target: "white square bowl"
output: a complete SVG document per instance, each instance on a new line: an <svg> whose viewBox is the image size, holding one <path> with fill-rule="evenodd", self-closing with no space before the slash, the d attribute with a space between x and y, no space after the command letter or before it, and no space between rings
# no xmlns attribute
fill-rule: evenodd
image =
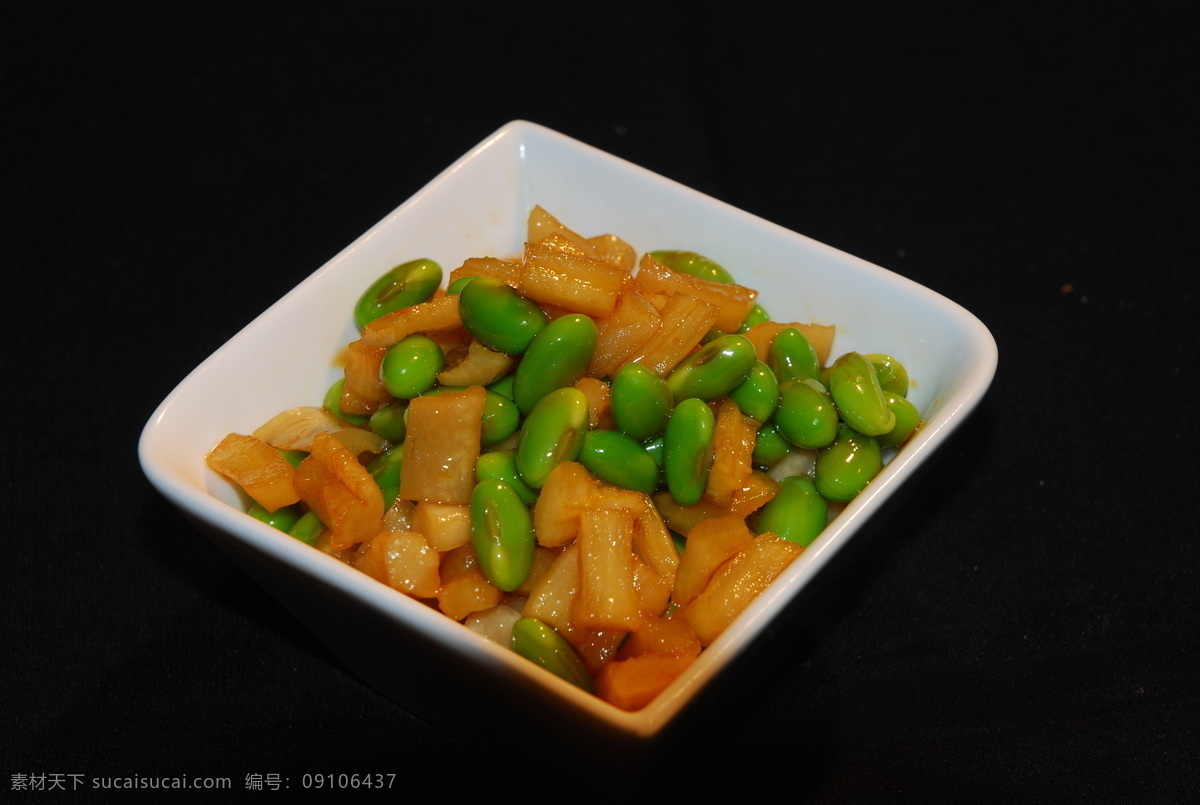
<svg viewBox="0 0 1200 805"><path fill-rule="evenodd" d="M540 126L518 120L499 129L248 325L189 375L161 404L143 430L138 455L150 481L263 584L365 681L413 712L468 739L482 715L516 719L592 746L638 746L663 733L765 629L982 399L994 375L998 351L983 324L954 303L898 275L801 236ZM834 351L888 352L904 363L916 384L910 395L926 424L879 476L668 690L640 712L621 712L394 590L244 514L238 492L205 467L205 454L228 432L249 432L283 409L318 403L340 373L336 358L357 333L350 313L361 291L392 265L418 257L435 259L449 270L468 257L519 253L528 210L537 203L583 234L617 233L641 252L667 248L699 251L729 268L741 283L760 290L760 299L776 320L836 324Z"/></svg>

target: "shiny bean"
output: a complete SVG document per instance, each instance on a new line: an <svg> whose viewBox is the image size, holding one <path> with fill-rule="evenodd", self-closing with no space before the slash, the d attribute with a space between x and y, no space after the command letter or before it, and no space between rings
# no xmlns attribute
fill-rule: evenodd
<svg viewBox="0 0 1200 805"><path fill-rule="evenodd" d="M761 424L767 422L775 412L779 404L780 388L774 373L766 363L756 360L745 380L729 392L728 396L736 402L743 414L751 417Z"/></svg>
<svg viewBox="0 0 1200 805"><path fill-rule="evenodd" d="M369 419L366 415L350 414L344 413L341 408L341 399L346 378L342 377L333 383L328 390L323 400L323 407L332 414L355 425L361 425Z"/></svg>
<svg viewBox="0 0 1200 805"><path fill-rule="evenodd" d="M611 384L611 414L614 424L618 430L640 443L662 434L674 403L674 398L670 388L664 379L640 363L630 363L621 367L613 376Z"/></svg>
<svg viewBox="0 0 1200 805"><path fill-rule="evenodd" d="M788 380L780 386L780 401L774 420L779 432L788 442L799 447L816 449L827 446L836 439L839 420L838 410L831 397L817 381L807 378Z"/></svg>
<svg viewBox="0 0 1200 805"><path fill-rule="evenodd" d="M743 335L731 334L714 339L693 352L676 367L666 379L676 403L688 398L698 398L705 401L711 401L724 396L746 380L757 359L754 344Z"/></svg>
<svg viewBox="0 0 1200 805"><path fill-rule="evenodd" d="M513 389L514 399L522 414L528 414L542 397L550 391L571 385L585 374L597 345L597 330L592 318L581 314L570 314L554 319L533 338L524 353L514 375Z"/></svg>
<svg viewBox="0 0 1200 805"><path fill-rule="evenodd" d="M516 433L520 425L521 415L515 403L509 398L487 387L485 391L485 398L481 422L481 446L487 446L499 443ZM465 387L442 386L430 390L424 395L463 391Z"/></svg>
<svg viewBox="0 0 1200 805"><path fill-rule="evenodd" d="M769 353L769 364L780 384L794 378L819 378L821 369L815 350L801 331L796 328L787 328L778 333L773 340Z"/></svg>
<svg viewBox="0 0 1200 805"><path fill-rule="evenodd" d="M445 361L443 352L437 343L425 335L410 335L389 348L385 354L380 369L380 378L385 389L393 396L402 399L411 399L434 387L438 373L443 368Z"/></svg>
<svg viewBox="0 0 1200 805"><path fill-rule="evenodd" d="M762 426L756 434L756 442L752 455L752 459L756 466L769 469L790 453L792 446L779 432L774 423L769 423Z"/></svg>
<svg viewBox="0 0 1200 805"><path fill-rule="evenodd" d="M438 263L427 259L419 259L396 266L373 283L358 301L354 310L355 321L360 330L369 322L385 314L426 301L432 297L442 281L442 269Z"/></svg>
<svg viewBox="0 0 1200 805"><path fill-rule="evenodd" d="M876 437L881 448L898 446L908 441L916 431L920 424L921 416L915 405L902 395L889 391L885 396L889 407L896 418L896 426L886 434Z"/></svg>
<svg viewBox="0 0 1200 805"><path fill-rule="evenodd" d="M861 492L882 468L881 451L875 438L857 432L845 425L840 425L836 441L819 451L816 463L814 481L817 489L824 498L831 501L848 502Z"/></svg>
<svg viewBox="0 0 1200 805"><path fill-rule="evenodd" d="M309 545L315 545L318 539L324 530L324 526L317 516L314 511L310 510L301 515L289 530L287 534Z"/></svg>
<svg viewBox="0 0 1200 805"><path fill-rule="evenodd" d="M884 391L896 394L902 397L906 397L909 386L909 376L904 365L890 355L879 353L873 353L865 355L874 367L881 387Z"/></svg>
<svg viewBox="0 0 1200 805"><path fill-rule="evenodd" d="M620 487L649 494L653 493L659 482L660 471L657 463L638 441L618 431L612 430L589 430L584 435L579 458L580 463L594 475L602 480Z"/></svg>
<svg viewBox="0 0 1200 805"><path fill-rule="evenodd" d="M535 544L535 538L529 509L514 489L502 481L489 479L476 484L470 502L471 542L483 573L494 585L507 592L514 590L524 582L532 566Z"/></svg>
<svg viewBox="0 0 1200 805"><path fill-rule="evenodd" d="M825 527L828 516L828 503L818 492L813 480L806 476L791 476L780 481L780 491L761 510L755 528L756 533L771 533L806 547L812 543Z"/></svg>
<svg viewBox="0 0 1200 805"><path fill-rule="evenodd" d="M554 468L561 462L576 460L582 447L583 435L587 428L589 411L587 398L582 391L572 387L565 387L550 392L542 398L526 418L519 431L516 452L517 467L523 480L532 488L540 489Z"/></svg>
<svg viewBox="0 0 1200 805"><path fill-rule="evenodd" d="M372 431L383 438L394 443L402 442L406 437L406 425L407 401L395 401L379 408L369 418L369 425Z"/></svg>
<svg viewBox="0 0 1200 805"><path fill-rule="evenodd" d="M464 327L477 339L490 348L512 355L522 354L533 339L547 324L547 317L533 302L522 297L502 281L488 277L477 277L459 292L459 311Z"/></svg>
<svg viewBox="0 0 1200 805"><path fill-rule="evenodd" d="M287 532L295 525L302 513L299 505L295 504L281 507L272 512L268 511L265 507L258 503L252 503L247 512L253 517L267 524L280 531Z"/></svg>
<svg viewBox="0 0 1200 805"><path fill-rule="evenodd" d="M517 469L514 450L494 450L480 455L476 464L476 478L477 482L490 479L502 481L512 487L526 505L533 505L537 499L538 492L527 485L521 477Z"/></svg>
<svg viewBox="0 0 1200 805"><path fill-rule="evenodd" d="M862 354L851 352L840 356L829 371L829 390L844 422L863 435L876 436L886 434L895 427L895 415L888 406L873 366Z"/></svg>
<svg viewBox="0 0 1200 805"><path fill-rule="evenodd" d="M515 652L559 677L589 693L595 693L593 681L583 662L573 647L550 626L534 618L521 618L515 622L512 628L512 647Z"/></svg>
<svg viewBox="0 0 1200 805"><path fill-rule="evenodd" d="M664 473L668 489L673 499L681 505L691 505L700 501L706 486L708 473L712 464L714 452L715 418L712 411L705 402L693 396L677 404L670 417L665 430Z"/></svg>
<svg viewBox="0 0 1200 805"><path fill-rule="evenodd" d="M740 326L738 332L743 333L747 331L753 327L771 320L770 314L759 304L755 302Z"/></svg>
<svg viewBox="0 0 1200 805"><path fill-rule="evenodd" d="M705 279L728 284L732 284L734 280L732 276L724 267L704 256L692 251L663 250L649 252L651 258L674 271Z"/></svg>
<svg viewBox="0 0 1200 805"><path fill-rule="evenodd" d="M367 467L368 471L381 489L399 487L402 468L403 450L402 445L398 444L376 458Z"/></svg>
<svg viewBox="0 0 1200 805"><path fill-rule="evenodd" d="M463 277L459 277L449 284L446 291L447 295L452 295L460 293L463 288L469 283L477 277L471 276L465 276Z"/></svg>

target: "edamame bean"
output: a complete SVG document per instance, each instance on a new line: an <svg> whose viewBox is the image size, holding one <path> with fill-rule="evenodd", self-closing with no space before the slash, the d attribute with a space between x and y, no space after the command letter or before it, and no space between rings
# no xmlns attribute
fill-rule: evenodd
<svg viewBox="0 0 1200 805"><path fill-rule="evenodd" d="M295 524L288 531L289 535L309 545L315 545L318 539L324 530L324 526L317 516L314 511L310 510L299 517Z"/></svg>
<svg viewBox="0 0 1200 805"><path fill-rule="evenodd" d="M300 507L295 504L281 507L272 512L268 511L265 507L256 502L251 505L248 512L251 516L277 529L286 533L295 525L302 513Z"/></svg>
<svg viewBox="0 0 1200 805"><path fill-rule="evenodd" d="M502 481L512 487L526 505L533 505L538 497L538 492L527 485L521 477L517 469L514 450L494 450L480 455L476 464L476 482L491 479Z"/></svg>
<svg viewBox="0 0 1200 805"><path fill-rule="evenodd" d="M323 400L323 407L332 414L355 425L361 425L368 420L367 415L347 414L342 411L340 404L346 378L342 377L333 383L328 390Z"/></svg>
<svg viewBox="0 0 1200 805"><path fill-rule="evenodd" d="M464 327L483 344L493 349L512 355L522 354L533 339L547 324L547 318L533 302L521 296L501 280L489 277L478 277L463 287L459 294L459 311Z"/></svg>
<svg viewBox="0 0 1200 805"><path fill-rule="evenodd" d="M583 435L588 425L588 402L583 392L573 387L565 387L550 392L542 398L526 418L519 431L516 452L517 468L523 480L532 488L540 489L554 468L561 462L576 460L582 447Z"/></svg>
<svg viewBox="0 0 1200 805"><path fill-rule="evenodd" d="M756 360L745 380L729 392L728 396L736 402L743 414L751 417L761 424L767 422L775 412L779 404L780 388L774 373L765 362Z"/></svg>
<svg viewBox="0 0 1200 805"><path fill-rule="evenodd" d="M713 461L715 418L709 406L700 399L693 397L684 400L677 404L668 421L665 431L664 473L668 490L675 501L681 505L691 505L699 502L706 487L708 474Z"/></svg>
<svg viewBox="0 0 1200 805"><path fill-rule="evenodd" d="M611 384L611 416L617 429L640 443L662 434L674 403L672 392L664 379L640 363L630 363L621 367L613 376Z"/></svg>
<svg viewBox="0 0 1200 805"><path fill-rule="evenodd" d="M891 431L876 438L881 448L898 446L908 441L916 431L920 424L921 416L914 404L905 397L897 393L884 393L888 405L896 418L896 425Z"/></svg>
<svg viewBox="0 0 1200 805"><path fill-rule="evenodd" d="M512 628L512 647L516 653L589 693L594 693L594 683L583 662L573 647L550 626L534 618L521 618L515 622Z"/></svg>
<svg viewBox="0 0 1200 805"><path fill-rule="evenodd" d="M801 331L796 328L787 328L778 333L773 340L769 353L769 364L780 384L797 377L819 378L821 367L814 348Z"/></svg>
<svg viewBox="0 0 1200 805"><path fill-rule="evenodd" d="M442 281L442 269L438 263L427 259L418 259L394 267L372 284L359 300L354 309L354 315L357 326L361 330L371 321L393 311L426 301L432 297Z"/></svg>
<svg viewBox="0 0 1200 805"><path fill-rule="evenodd" d="M838 410L832 399L819 382L808 378L788 380L780 386L780 401L774 420L779 432L788 442L799 447L816 449L827 446L836 439L839 420Z"/></svg>
<svg viewBox="0 0 1200 805"><path fill-rule="evenodd" d="M531 516L527 507L513 488L500 480L488 479L478 483L473 491L470 502L471 542L483 573L494 585L507 592L514 590L524 582L532 566L535 542Z"/></svg>
<svg viewBox="0 0 1200 805"><path fill-rule="evenodd" d="M510 398L494 391L485 387L485 398L481 421L481 446L487 446L499 443L516 433L520 425L520 413L515 404ZM441 386L429 390L422 396L463 391L467 387Z"/></svg>
<svg viewBox="0 0 1200 805"><path fill-rule="evenodd" d="M569 386L584 375L591 360L597 343L597 330L592 318L581 314L568 314L555 319L544 327L531 341L524 353L514 375L513 389L514 399L522 414L528 414L542 397L551 390Z"/></svg>
<svg viewBox="0 0 1200 805"><path fill-rule="evenodd" d="M444 355L439 345L429 337L422 335L410 335L387 349L380 367L380 378L385 389L395 397L408 400L418 396L435 385L437 375L445 365Z"/></svg>
<svg viewBox="0 0 1200 805"><path fill-rule="evenodd" d="M376 434L389 441L395 443L403 442L406 437L406 425L407 401L396 401L381 407L369 416L369 426Z"/></svg>
<svg viewBox="0 0 1200 805"><path fill-rule="evenodd" d="M760 428L756 435L756 441L752 456L753 461L758 467L769 468L773 466L790 453L792 446L779 432L774 423L767 423Z"/></svg>
<svg viewBox="0 0 1200 805"><path fill-rule="evenodd" d="M514 378L512 374L508 374L486 387L487 389L503 396L510 400L514 400L513 384Z"/></svg>
<svg viewBox="0 0 1200 805"><path fill-rule="evenodd" d="M873 437L861 434L844 424L839 426L837 439L829 446L819 451L815 467L814 482L819 493L829 501L848 502L861 492L882 468L882 459L879 445Z"/></svg>
<svg viewBox="0 0 1200 805"><path fill-rule="evenodd" d="M728 284L732 284L734 280L732 276L724 267L704 256L692 251L664 250L650 251L649 256L658 262L674 271L705 279Z"/></svg>
<svg viewBox="0 0 1200 805"><path fill-rule="evenodd" d="M818 492L812 479L805 476L791 476L780 481L779 493L761 509L755 528L755 534L770 533L806 547L812 543L825 527L828 517L828 503Z"/></svg>
<svg viewBox="0 0 1200 805"><path fill-rule="evenodd" d="M839 357L829 371L829 389L843 421L860 433L870 436L885 435L895 427L895 415L888 406L873 366L862 354L850 352Z"/></svg>
<svg viewBox="0 0 1200 805"><path fill-rule="evenodd" d="M756 362L756 352L753 343L743 335L733 334L719 337L707 343L691 354L676 367L666 380L676 402L689 398L698 398L705 401L711 401L728 394L745 380Z"/></svg>
<svg viewBox="0 0 1200 805"><path fill-rule="evenodd" d="M872 353L864 356L874 366L881 387L884 391L893 393L905 398L909 387L909 377L906 369L900 362L890 355L879 353Z"/></svg>
<svg viewBox="0 0 1200 805"><path fill-rule="evenodd" d="M399 486L402 469L403 449L402 444L397 444L390 449L373 460L367 467L368 471L381 489L385 489Z"/></svg>
<svg viewBox="0 0 1200 805"><path fill-rule="evenodd" d="M660 473L658 464L639 442L623 433L613 430L589 430L584 434L579 459L580 463L594 475L602 480L620 487L649 494L653 493L658 484Z"/></svg>
<svg viewBox="0 0 1200 805"><path fill-rule="evenodd" d="M446 293L449 295L459 294L466 285L477 277L472 276L464 276L456 279L448 285Z"/></svg>
<svg viewBox="0 0 1200 805"><path fill-rule="evenodd" d="M770 314L759 304L755 302L740 326L738 332L743 333L747 331L753 327L771 320Z"/></svg>

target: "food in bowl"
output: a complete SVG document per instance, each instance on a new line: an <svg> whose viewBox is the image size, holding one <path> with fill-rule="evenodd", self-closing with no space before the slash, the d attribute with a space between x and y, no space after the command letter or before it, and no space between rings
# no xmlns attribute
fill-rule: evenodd
<svg viewBox="0 0 1200 805"><path fill-rule="evenodd" d="M230 434L209 452L208 465L246 492L250 513L446 615L624 710L640 710L662 692L819 534L845 503L854 498L920 425L903 366L885 354L846 353L831 361L832 325L771 321L753 289L738 284L725 268L694 252L657 250L643 255L614 234L585 237L538 206L528 216L525 251L518 258L473 257L451 272L444 290L440 265L421 259L397 266L368 288L351 312L361 336L345 348L345 372L320 405L286 410L249 434Z"/></svg>

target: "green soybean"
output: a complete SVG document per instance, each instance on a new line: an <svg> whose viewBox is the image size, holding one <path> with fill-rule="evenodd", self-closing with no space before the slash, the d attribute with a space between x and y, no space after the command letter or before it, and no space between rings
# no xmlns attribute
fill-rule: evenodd
<svg viewBox="0 0 1200 805"><path fill-rule="evenodd" d="M588 425L588 401L583 392L573 387L565 387L550 392L542 398L526 418L519 431L516 452L516 464L522 478L531 488L540 489L553 469L561 462L576 460L582 447L583 435Z"/></svg>
<svg viewBox="0 0 1200 805"><path fill-rule="evenodd" d="M464 327L477 339L490 348L512 355L522 354L533 339L547 324L547 318L537 305L518 294L504 282L490 277L478 277L459 291L459 310Z"/></svg>
<svg viewBox="0 0 1200 805"><path fill-rule="evenodd" d="M774 420L780 434L793 445L805 448L822 448L833 442L837 435L839 414L832 398L818 382L810 379L791 379L780 386L780 401Z"/></svg>
<svg viewBox="0 0 1200 805"><path fill-rule="evenodd" d="M769 352L769 364L781 384L790 379L800 377L819 378L821 369L815 350L801 331L796 328L787 328L778 333L773 340Z"/></svg>
<svg viewBox="0 0 1200 805"><path fill-rule="evenodd" d="M734 283L733 277L724 267L704 256L692 251L666 250L657 250L649 253L650 257L672 270L700 278L728 284Z"/></svg>
<svg viewBox="0 0 1200 805"><path fill-rule="evenodd" d="M780 386L774 373L765 362L756 360L745 380L729 392L728 396L736 402L743 414L751 417L761 424L767 422L775 412L779 404Z"/></svg>
<svg viewBox="0 0 1200 805"><path fill-rule="evenodd" d="M653 493L659 482L660 471L657 463L638 441L618 431L612 430L589 430L584 435L579 458L580 463L594 475L602 480L620 487L649 494Z"/></svg>
<svg viewBox="0 0 1200 805"><path fill-rule="evenodd" d="M487 389L503 396L510 400L514 399L513 385L514 379L513 374L507 374L486 387Z"/></svg>
<svg viewBox="0 0 1200 805"><path fill-rule="evenodd" d="M572 385L584 375L595 351L597 340L597 330L592 318L581 314L569 314L557 318L548 324L533 338L524 353L514 375L513 389L514 399L522 414L528 414L545 394L555 389Z"/></svg>
<svg viewBox="0 0 1200 805"><path fill-rule="evenodd" d="M397 444L390 449L373 460L366 468L381 489L399 486L402 470L403 448L401 444Z"/></svg>
<svg viewBox="0 0 1200 805"><path fill-rule="evenodd" d="M879 445L873 437L862 434L843 424L839 426L837 439L831 444L818 452L815 469L814 480L817 489L825 499L840 502L848 502L861 492L882 468L882 459Z"/></svg>
<svg viewBox="0 0 1200 805"><path fill-rule="evenodd" d="M514 450L493 450L480 455L476 463L476 468L475 472L477 483L489 479L502 481L512 487L526 505L533 505L538 497L538 492L527 485L521 477L517 469Z"/></svg>
<svg viewBox="0 0 1200 805"><path fill-rule="evenodd" d="M546 670L589 693L595 693L593 681L582 660L573 647L550 626L534 618L521 618L515 622L512 628L512 648L519 655L537 664Z"/></svg>
<svg viewBox="0 0 1200 805"><path fill-rule="evenodd" d="M308 455L307 451L288 449L276 448L277 452L295 469Z"/></svg>
<svg viewBox="0 0 1200 805"><path fill-rule="evenodd" d="M662 434L674 403L674 398L670 388L664 379L640 363L630 363L621 367L612 377L610 405L613 422L619 431L641 443Z"/></svg>
<svg viewBox="0 0 1200 805"><path fill-rule="evenodd" d="M484 404L481 421L481 446L489 446L503 441L513 435L519 427L521 415L513 400L486 387ZM427 391L423 396L464 391L466 387L454 386L438 386Z"/></svg>
<svg viewBox="0 0 1200 805"><path fill-rule="evenodd" d="M747 331L753 327L771 320L770 314L759 304L755 302L740 326L738 332L743 333Z"/></svg>
<svg viewBox="0 0 1200 805"><path fill-rule="evenodd" d="M896 423L892 430L876 438L881 448L898 446L908 441L916 431L920 424L921 416L915 405L902 395L892 392L886 392L885 396L889 407L896 418Z"/></svg>
<svg viewBox="0 0 1200 805"><path fill-rule="evenodd" d="M754 344L743 335L732 334L719 337L700 347L679 364L668 376L667 383L676 402L689 398L698 398L705 401L711 401L727 395L747 378L757 359Z"/></svg>
<svg viewBox="0 0 1200 805"><path fill-rule="evenodd" d="M488 580L504 591L511 592L524 582L532 566L535 544L535 538L529 509L512 487L500 480L488 479L477 484L471 496L470 505L471 542L477 556L480 568Z"/></svg>
<svg viewBox="0 0 1200 805"><path fill-rule="evenodd" d="M395 443L402 442L406 437L406 427L407 401L396 401L378 408L369 418L369 426L376 434L389 441Z"/></svg>
<svg viewBox="0 0 1200 805"><path fill-rule="evenodd" d="M755 526L755 533L771 533L806 547L812 543L825 527L828 517L828 503L818 492L814 481L806 476L792 476L781 480L779 492L762 508Z"/></svg>
<svg viewBox="0 0 1200 805"><path fill-rule="evenodd" d="M876 436L886 434L895 427L895 415L888 406L873 366L862 354L850 352L838 358L830 369L829 378L829 390L844 422L863 435Z"/></svg>
<svg viewBox="0 0 1200 805"><path fill-rule="evenodd" d="M446 291L447 295L454 295L460 293L463 288L473 280L477 278L473 276L466 276L464 277L459 277L449 284Z"/></svg>
<svg viewBox="0 0 1200 805"><path fill-rule="evenodd" d="M442 282L442 269L438 263L427 259L419 259L396 266L379 278L360 298L354 309L355 321L360 330L376 318L399 309L424 302L431 298Z"/></svg>
<svg viewBox="0 0 1200 805"><path fill-rule="evenodd" d="M410 335L387 349L380 367L380 378L385 389L396 398L411 399L434 387L438 374L445 365L444 355L439 345L429 337L422 335Z"/></svg>
<svg viewBox="0 0 1200 805"><path fill-rule="evenodd" d="M302 514L288 531L289 535L309 545L315 545L318 539L324 530L324 526L315 513L311 510Z"/></svg>
<svg viewBox="0 0 1200 805"><path fill-rule="evenodd" d="M770 468L788 455L793 445L782 436L774 423L767 423L760 428L756 435L756 441L752 456L753 463L762 468Z"/></svg>
<svg viewBox="0 0 1200 805"><path fill-rule="evenodd" d="M340 404L345 382L344 377L334 382L327 391L323 401L323 407L332 414L355 425L363 425L368 419L367 415L347 414L342 411Z"/></svg>
<svg viewBox="0 0 1200 805"><path fill-rule="evenodd" d="M697 398L689 398L677 404L670 417L664 433L664 473L668 490L675 501L681 505L692 505L699 501L706 487L707 477L713 461L715 418L712 411L706 403Z"/></svg>
<svg viewBox="0 0 1200 805"><path fill-rule="evenodd" d="M909 375L904 365L890 355L879 353L873 353L865 355L874 367L881 387L884 391L896 394L902 397L906 397L909 386Z"/></svg>
<svg viewBox="0 0 1200 805"><path fill-rule="evenodd" d="M253 503L248 510L249 515L281 531L287 532L291 529L302 514L300 507L296 504L281 507L272 512L268 511L265 507L258 503Z"/></svg>

